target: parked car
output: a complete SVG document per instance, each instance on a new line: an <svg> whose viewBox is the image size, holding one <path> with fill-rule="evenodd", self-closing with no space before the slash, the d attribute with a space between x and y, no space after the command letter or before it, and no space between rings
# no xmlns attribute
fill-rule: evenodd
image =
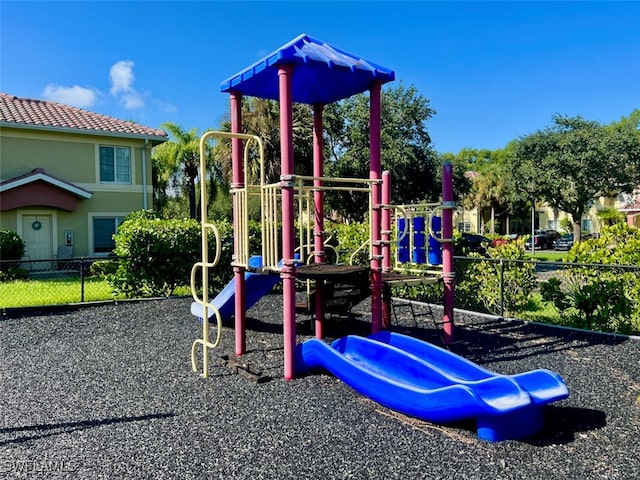
<svg viewBox="0 0 640 480"><path fill-rule="evenodd" d="M549 229L544 231L545 236L546 234L548 248L554 248L556 241L562 236L555 230Z"/></svg>
<svg viewBox="0 0 640 480"><path fill-rule="evenodd" d="M557 231L553 230L535 230L533 239L534 243L534 249L543 249L554 248L555 244L557 240L560 236ZM531 249L531 242L532 240L530 236L525 243L525 249Z"/></svg>
<svg viewBox="0 0 640 480"><path fill-rule="evenodd" d="M469 253L478 253L482 255L486 255L487 251L487 246L491 245L491 240L483 235L466 233L463 232L459 245L462 249L461 254L465 255Z"/></svg>
<svg viewBox="0 0 640 480"><path fill-rule="evenodd" d="M574 238L573 234L565 234L560 237L556 242L555 246L555 250L570 250L572 247L574 242Z"/></svg>
<svg viewBox="0 0 640 480"><path fill-rule="evenodd" d="M555 245L555 250L565 250L567 251L571 249L574 243L574 238L573 234L566 234L561 237L557 241ZM581 236L581 240L588 240L592 238L596 238L596 235L592 234L585 234Z"/></svg>
<svg viewBox="0 0 640 480"><path fill-rule="evenodd" d="M548 248L548 241L546 235L542 234L536 234L532 237L531 236L525 241L525 249L530 250L532 243L532 239L533 238L534 249L544 249Z"/></svg>

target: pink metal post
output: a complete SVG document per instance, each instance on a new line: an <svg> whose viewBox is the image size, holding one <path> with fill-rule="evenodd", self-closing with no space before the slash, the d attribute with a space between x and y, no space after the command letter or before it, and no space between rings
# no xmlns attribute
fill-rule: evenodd
<svg viewBox="0 0 640 480"><path fill-rule="evenodd" d="M314 259L315 263L325 263L324 238L324 214L323 210L324 196L322 189L318 188L314 193ZM322 177L324 173L323 144L323 104L314 104L313 131L313 173L314 177ZM315 311L315 336L319 339L323 339L323 322L324 318L323 299L323 280L316 280ZM315 178L314 183L314 187L322 187L322 181Z"/></svg>
<svg viewBox="0 0 640 480"><path fill-rule="evenodd" d="M382 278L381 265L382 251L380 242L381 238L381 190L380 185L377 183L372 186L372 195L371 232L372 248L370 265L371 271L371 298L372 334L382 330ZM370 93L370 179L378 181L381 177L381 83L376 81L371 84Z"/></svg>
<svg viewBox="0 0 640 480"><path fill-rule="evenodd" d="M233 268L235 284L235 353L238 357L246 352L246 320L244 267L234 264ZM240 188L244 187L243 155L243 149L242 140L237 138L232 138L232 189ZM242 133L242 95L232 91L230 95L231 103L231 133ZM242 215L234 203L233 220L236 231ZM239 236L235 236L234 245L234 254L239 255Z"/></svg>
<svg viewBox="0 0 640 480"><path fill-rule="evenodd" d="M294 257L295 241L294 218L294 185L292 177L294 171L293 150L292 115L292 87L293 65L283 65L278 69L279 81L281 156L282 214L282 231L283 265L281 271L283 286L284 358L284 375L287 380L294 378L295 372L295 352L296 334L295 311L295 268Z"/></svg>
<svg viewBox="0 0 640 480"><path fill-rule="evenodd" d="M453 242L447 242L443 244L443 274L444 288L443 337L446 345L454 341L454 293L455 275L453 259ZM454 202L453 197L453 176L452 165L449 161L443 163L442 187L443 205L453 207ZM446 208L442 212L443 217L442 222L442 238L449 239L453 239L453 208Z"/></svg>

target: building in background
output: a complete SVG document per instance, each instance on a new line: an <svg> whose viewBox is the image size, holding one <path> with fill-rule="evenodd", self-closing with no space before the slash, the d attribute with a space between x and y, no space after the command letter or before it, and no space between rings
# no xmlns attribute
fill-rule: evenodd
<svg viewBox="0 0 640 480"><path fill-rule="evenodd" d="M130 212L152 207L153 189L152 183L151 148L169 139L164 131L53 102L20 98L0 92L0 227L14 231L26 242L26 258L34 260L55 258L63 250L67 256L107 256L114 246L112 237L121 219Z"/></svg>

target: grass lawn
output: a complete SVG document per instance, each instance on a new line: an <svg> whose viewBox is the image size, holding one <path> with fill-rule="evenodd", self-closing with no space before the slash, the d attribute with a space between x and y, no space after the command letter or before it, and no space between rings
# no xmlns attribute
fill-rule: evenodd
<svg viewBox="0 0 640 480"><path fill-rule="evenodd" d="M549 303L543 301L541 295L538 293L534 293L528 303L524 310L520 311L516 314L516 317L523 320L554 324L562 324L562 320L559 312Z"/></svg>
<svg viewBox="0 0 640 480"><path fill-rule="evenodd" d="M85 302L101 301L119 299L125 299L124 295L114 296L112 289L105 280L97 277L86 277L84 283L84 299L82 299L82 286L79 277L68 277L64 278L45 278L39 279L17 280L6 282L0 282L0 309L5 308L57 305ZM173 292L173 296L190 296L190 287L179 287Z"/></svg>
<svg viewBox="0 0 640 480"><path fill-rule="evenodd" d="M79 278L47 278L40 279L17 280L0 283L0 308L52 305L57 305L82 302L82 288ZM104 279L90 277L85 279L84 286L84 302L114 299L111 288Z"/></svg>
<svg viewBox="0 0 640 480"><path fill-rule="evenodd" d="M541 261L562 262L567 254L569 252L555 251L540 251L533 254L529 252L525 252L524 259L527 260Z"/></svg>

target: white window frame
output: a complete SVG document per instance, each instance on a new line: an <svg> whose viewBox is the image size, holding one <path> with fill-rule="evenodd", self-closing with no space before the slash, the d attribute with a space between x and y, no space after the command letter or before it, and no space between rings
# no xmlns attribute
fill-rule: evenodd
<svg viewBox="0 0 640 480"><path fill-rule="evenodd" d="M98 147L98 175L99 183L104 184L117 184L132 185L133 175L132 148L128 146L110 145L100 144ZM101 153L102 149L113 149L113 164L114 180L105 180L102 176L102 157ZM118 151L126 151L128 155L126 166L118 165ZM123 173L127 175L129 179L122 180Z"/></svg>
<svg viewBox="0 0 640 480"><path fill-rule="evenodd" d="M458 230L465 233L471 232L471 222L464 221L460 221L457 226Z"/></svg>

